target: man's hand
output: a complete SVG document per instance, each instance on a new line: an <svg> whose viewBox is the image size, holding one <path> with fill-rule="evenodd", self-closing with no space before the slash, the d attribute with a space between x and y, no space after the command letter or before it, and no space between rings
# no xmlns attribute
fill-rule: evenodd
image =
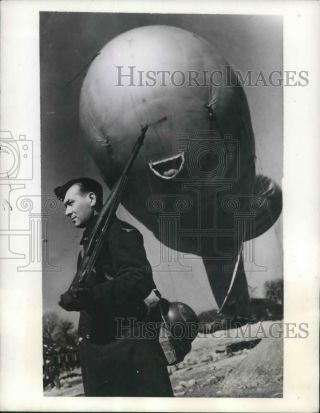
<svg viewBox="0 0 320 413"><path fill-rule="evenodd" d="M94 298L93 294L92 289L88 288L81 287L66 291L64 294L63 293L60 297L59 305L67 311L80 311L86 309L91 309L93 306Z"/></svg>
<svg viewBox="0 0 320 413"><path fill-rule="evenodd" d="M150 312L153 308L157 307L160 301L160 297L156 294L154 290L152 290L150 294L144 299L144 302L147 307L148 311L149 314Z"/></svg>

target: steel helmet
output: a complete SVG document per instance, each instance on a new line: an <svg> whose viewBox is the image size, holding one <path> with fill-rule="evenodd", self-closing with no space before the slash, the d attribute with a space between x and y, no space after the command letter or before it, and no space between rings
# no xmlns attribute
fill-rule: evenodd
<svg viewBox="0 0 320 413"><path fill-rule="evenodd" d="M199 321L197 316L190 306L181 302L171 302L167 314L161 307L161 314L163 322L162 327L161 325L159 340L169 365L178 363L182 361L186 355L191 349L191 345L198 333L199 327Z"/></svg>

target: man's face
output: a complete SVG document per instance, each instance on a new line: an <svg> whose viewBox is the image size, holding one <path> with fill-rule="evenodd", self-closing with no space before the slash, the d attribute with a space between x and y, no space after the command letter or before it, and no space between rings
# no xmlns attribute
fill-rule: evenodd
<svg viewBox="0 0 320 413"><path fill-rule="evenodd" d="M94 214L94 207L96 204L96 198L95 194L91 192L87 193L82 192L79 185L75 184L69 188L65 195L64 201L63 202L66 208L65 215L70 217L75 226L81 228L85 227Z"/></svg>

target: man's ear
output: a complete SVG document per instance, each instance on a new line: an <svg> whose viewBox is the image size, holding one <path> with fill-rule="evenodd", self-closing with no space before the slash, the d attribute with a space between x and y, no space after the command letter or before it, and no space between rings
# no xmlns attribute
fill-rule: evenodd
<svg viewBox="0 0 320 413"><path fill-rule="evenodd" d="M97 198L95 193L93 192L89 192L88 195L90 202L91 206L93 207L95 206L97 202Z"/></svg>

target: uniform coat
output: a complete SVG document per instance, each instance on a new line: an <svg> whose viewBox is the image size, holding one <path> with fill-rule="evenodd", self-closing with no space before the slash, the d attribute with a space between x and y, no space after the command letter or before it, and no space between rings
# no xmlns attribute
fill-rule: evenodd
<svg viewBox="0 0 320 413"><path fill-rule="evenodd" d="M172 390L163 354L157 338L157 329L153 330L153 334L147 336L141 333L141 325L148 323L147 309L143 301L155 287L151 268L146 256L143 244L143 238L139 231L130 225L115 218L112 224L102 252L97 260L95 268L96 273L93 285L93 302L89 309L80 311L79 332L80 354L85 396L172 396ZM81 243L85 251L88 244L94 223L93 219L85 230ZM78 263L78 269L81 262L81 254L79 254Z"/></svg>

